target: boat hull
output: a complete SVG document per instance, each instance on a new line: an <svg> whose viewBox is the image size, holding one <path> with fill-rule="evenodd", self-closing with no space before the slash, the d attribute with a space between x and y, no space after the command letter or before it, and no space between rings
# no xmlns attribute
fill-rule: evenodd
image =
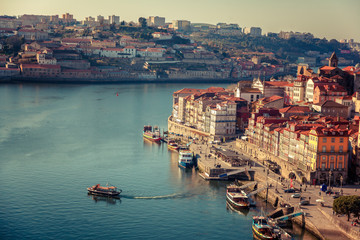
<svg viewBox="0 0 360 240"><path fill-rule="evenodd" d="M260 233L258 231L254 225L252 227L253 234L257 239L266 240L274 240L279 238L267 236Z"/></svg>
<svg viewBox="0 0 360 240"><path fill-rule="evenodd" d="M148 136L144 134L143 137L145 139L150 141L159 143L161 141L161 137L157 137L155 138Z"/></svg>
<svg viewBox="0 0 360 240"><path fill-rule="evenodd" d="M193 167L193 163L190 163L180 162L178 163L179 167L185 168L189 168L189 169Z"/></svg>
<svg viewBox="0 0 360 240"><path fill-rule="evenodd" d="M89 188L87 190L89 191L87 192L94 195L98 195L112 197L119 196L121 192L120 191L114 192L108 192L100 191Z"/></svg>
<svg viewBox="0 0 360 240"><path fill-rule="evenodd" d="M168 145L168 149L174 151L178 151L179 147L178 146L174 146Z"/></svg>
<svg viewBox="0 0 360 240"><path fill-rule="evenodd" d="M249 209L250 205L251 204L244 204L238 203L234 201L227 195L226 198L227 198L227 202L235 209L238 210L245 209Z"/></svg>

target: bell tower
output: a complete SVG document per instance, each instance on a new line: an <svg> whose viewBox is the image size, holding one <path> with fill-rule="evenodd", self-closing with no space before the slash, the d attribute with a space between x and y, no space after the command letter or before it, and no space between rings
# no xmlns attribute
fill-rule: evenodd
<svg viewBox="0 0 360 240"><path fill-rule="evenodd" d="M338 59L335 52L334 51L329 59L329 66L332 67L337 67L338 65Z"/></svg>

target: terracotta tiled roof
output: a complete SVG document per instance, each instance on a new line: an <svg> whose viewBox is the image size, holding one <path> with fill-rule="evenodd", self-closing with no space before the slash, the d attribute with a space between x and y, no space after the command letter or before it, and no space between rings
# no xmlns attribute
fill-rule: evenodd
<svg viewBox="0 0 360 240"><path fill-rule="evenodd" d="M36 64L21 64L21 65L23 69L26 68L30 68L45 69L59 69L61 68L60 65L54 65L40 64L42 65Z"/></svg>
<svg viewBox="0 0 360 240"><path fill-rule="evenodd" d="M197 93L201 93L205 90L201 89L185 88L180 90L179 90L173 93L175 94L184 93L188 93L192 94Z"/></svg>
<svg viewBox="0 0 360 240"><path fill-rule="evenodd" d="M241 88L241 92L244 93L261 93L261 91L257 88Z"/></svg>
<svg viewBox="0 0 360 240"><path fill-rule="evenodd" d="M280 114L281 113L304 113L311 112L310 108L306 106L290 106L285 108L279 109Z"/></svg>
<svg viewBox="0 0 360 240"><path fill-rule="evenodd" d="M331 100L328 100L326 101L322 104L321 105L322 109L323 107L330 108L347 108L347 106L337 103Z"/></svg>
<svg viewBox="0 0 360 240"><path fill-rule="evenodd" d="M265 86L274 86L281 87L288 86L290 83L286 81L266 81L265 84Z"/></svg>
<svg viewBox="0 0 360 240"><path fill-rule="evenodd" d="M221 87L210 87L205 90L208 92L221 92L225 91L225 89Z"/></svg>
<svg viewBox="0 0 360 240"><path fill-rule="evenodd" d="M325 70L325 71L329 70L333 70L337 67L324 66L319 69L321 70Z"/></svg>

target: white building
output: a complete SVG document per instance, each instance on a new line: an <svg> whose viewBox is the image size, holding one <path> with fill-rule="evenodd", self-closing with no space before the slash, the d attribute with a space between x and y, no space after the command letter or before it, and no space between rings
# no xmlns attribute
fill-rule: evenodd
<svg viewBox="0 0 360 240"><path fill-rule="evenodd" d="M147 25L150 26L160 27L165 26L165 18L163 17L154 16L150 16L147 20Z"/></svg>
<svg viewBox="0 0 360 240"><path fill-rule="evenodd" d="M258 27L245 27L244 29L244 33L246 34L250 34L252 36L261 36L262 32L262 29Z"/></svg>
<svg viewBox="0 0 360 240"><path fill-rule="evenodd" d="M101 57L118 58L132 58L136 56L136 49L134 48L127 47L125 48L105 48L100 50L100 55Z"/></svg>
<svg viewBox="0 0 360 240"><path fill-rule="evenodd" d="M171 40L173 36L171 35L173 34L161 32L154 32L152 35L154 39L165 40Z"/></svg>
<svg viewBox="0 0 360 240"><path fill-rule="evenodd" d="M190 30L190 26L191 22L187 20L174 20L172 24L174 29L180 31L188 31Z"/></svg>
<svg viewBox="0 0 360 240"><path fill-rule="evenodd" d="M235 134L236 126L236 103L231 101L225 101L220 103L216 104L216 108L212 108L210 111L210 134L214 136L217 135L230 135Z"/></svg>
<svg viewBox="0 0 360 240"><path fill-rule="evenodd" d="M120 16L119 16L111 15L113 16L109 16L109 23L112 24L119 24L120 22Z"/></svg>
<svg viewBox="0 0 360 240"><path fill-rule="evenodd" d="M139 49L136 54L141 57L160 58L163 57L164 53L166 50L163 48L148 48L146 49Z"/></svg>
<svg viewBox="0 0 360 240"><path fill-rule="evenodd" d="M306 83L305 94L305 101L308 102L313 102L314 92L315 87L314 87L315 85L314 81L311 77L310 79L308 79Z"/></svg>

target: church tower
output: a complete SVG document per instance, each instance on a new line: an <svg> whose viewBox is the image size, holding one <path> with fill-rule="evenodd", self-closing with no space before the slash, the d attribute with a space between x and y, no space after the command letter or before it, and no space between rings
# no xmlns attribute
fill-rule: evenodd
<svg viewBox="0 0 360 240"><path fill-rule="evenodd" d="M338 65L338 59L335 52L334 51L329 59L329 66L332 67L337 67Z"/></svg>

